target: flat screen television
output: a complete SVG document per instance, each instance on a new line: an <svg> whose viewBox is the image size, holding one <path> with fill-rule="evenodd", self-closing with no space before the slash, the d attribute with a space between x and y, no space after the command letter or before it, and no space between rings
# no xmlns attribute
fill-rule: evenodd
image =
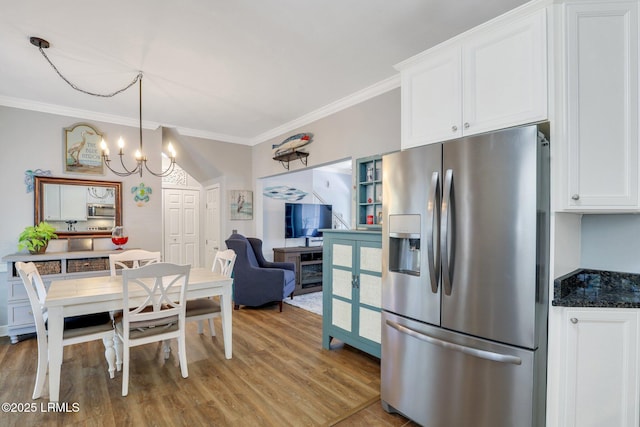
<svg viewBox="0 0 640 427"><path fill-rule="evenodd" d="M306 238L322 236L320 229L328 229L332 228L332 205L298 203L285 203L285 238L295 238L304 237Z"/></svg>

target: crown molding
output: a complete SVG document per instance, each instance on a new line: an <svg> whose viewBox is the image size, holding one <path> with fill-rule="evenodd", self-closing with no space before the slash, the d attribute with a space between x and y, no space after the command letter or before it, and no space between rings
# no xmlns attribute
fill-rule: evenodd
<svg viewBox="0 0 640 427"><path fill-rule="evenodd" d="M161 126L174 128L182 135L238 144L253 146L274 138L345 109L392 90L400 87L400 73L397 74L300 117L252 138L247 138L194 129L186 128L142 120L143 129L157 129ZM16 108L78 118L134 127L140 126L138 120L116 115L106 114L85 110L66 107L34 101L4 96L0 96L0 105Z"/></svg>
<svg viewBox="0 0 640 427"><path fill-rule="evenodd" d="M140 125L138 119L134 119L122 116L100 113L91 111L67 107L35 101L3 96L0 95L0 105L21 109L47 113L57 115L74 117L86 120L92 120L138 128ZM159 123L146 121L142 120L142 128L153 130L157 129L160 125Z"/></svg>
<svg viewBox="0 0 640 427"><path fill-rule="evenodd" d="M256 145L296 129L340 111L397 88L400 87L400 73L397 74L327 105L321 108L252 138L249 145Z"/></svg>

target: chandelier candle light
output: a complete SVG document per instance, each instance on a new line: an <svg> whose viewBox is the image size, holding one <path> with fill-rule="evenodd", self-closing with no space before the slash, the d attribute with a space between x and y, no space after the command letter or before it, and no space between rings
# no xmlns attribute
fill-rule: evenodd
<svg viewBox="0 0 640 427"><path fill-rule="evenodd" d="M109 94L101 94L87 91L79 88L62 75L61 73L48 57L43 49L50 48L50 43L42 38L36 37L30 37L31 44L39 48L41 53L60 77L74 89L89 95L100 97L111 97L124 91L132 86L137 82L139 83L139 148L135 153L136 166L131 170L126 167L124 163L123 156L124 141L121 137L118 142L119 151L118 154L123 171L114 170L110 165L109 150L106 143L103 138L100 145L102 153L101 156L106 167L112 172L118 176L129 176L137 173L142 177L144 168L153 176L164 177L170 175L173 171L175 167L175 163L176 153L171 143L168 144L170 164L165 170L158 173L151 170L147 164L147 158L144 154L142 144L142 79L143 75L140 71L131 83L119 90Z"/></svg>

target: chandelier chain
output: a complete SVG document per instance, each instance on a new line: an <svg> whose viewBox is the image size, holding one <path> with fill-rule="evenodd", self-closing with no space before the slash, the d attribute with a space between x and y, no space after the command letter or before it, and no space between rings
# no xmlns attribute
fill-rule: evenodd
<svg viewBox="0 0 640 427"><path fill-rule="evenodd" d="M127 90L135 84L142 78L142 72L139 72L133 80L126 86L114 92L105 94L97 93L85 90L79 87L70 81L64 76L50 59L45 52L42 46L37 46L40 52L55 71L66 83L74 89L78 91L92 96L101 97L112 97Z"/></svg>
<svg viewBox="0 0 640 427"><path fill-rule="evenodd" d="M171 153L170 160L170 164L165 170L158 173L151 170L147 164L147 158L143 155L142 114L142 82L143 74L140 70L135 78L126 86L114 92L106 94L102 94L89 91L80 88L67 79L52 62L43 50L50 47L49 42L38 37L30 37L30 43L37 47L43 56L54 70L69 86L78 91L88 95L105 98L114 96L125 91L137 83L139 84L139 149L136 155L136 166L132 171L125 166L123 158L124 152L121 144L118 154L123 171L118 171L111 167L111 159L109 159L108 149L104 140L101 141L102 152L101 156L105 166L113 173L119 176L124 177L139 173L141 178L143 174L143 169L145 169L151 174L158 177L165 177L172 174L176 166L175 157L175 153L170 142L168 148Z"/></svg>

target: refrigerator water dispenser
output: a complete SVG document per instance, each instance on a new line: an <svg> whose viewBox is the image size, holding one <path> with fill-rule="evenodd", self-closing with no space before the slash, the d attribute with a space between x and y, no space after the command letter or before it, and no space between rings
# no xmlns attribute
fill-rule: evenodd
<svg viewBox="0 0 640 427"><path fill-rule="evenodd" d="M420 276L421 254L420 248L421 242L420 215L415 214L413 215L389 215L389 271L400 273L416 276Z"/></svg>

